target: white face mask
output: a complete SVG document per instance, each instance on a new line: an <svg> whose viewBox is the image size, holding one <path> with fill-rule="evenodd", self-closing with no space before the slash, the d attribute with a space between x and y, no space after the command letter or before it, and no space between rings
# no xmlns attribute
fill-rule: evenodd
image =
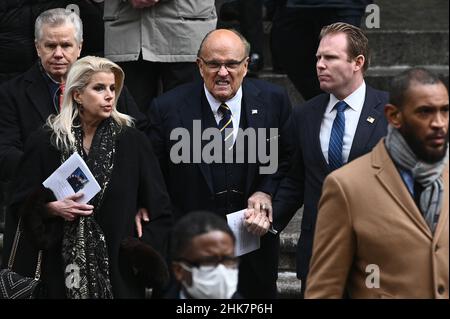
<svg viewBox="0 0 450 319"><path fill-rule="evenodd" d="M228 268L221 264L216 267L209 266L189 267L182 263L181 266L186 270L192 273L192 285L190 286L183 281L182 283L187 292L192 298L199 299L230 299L237 289L238 277L238 268Z"/></svg>

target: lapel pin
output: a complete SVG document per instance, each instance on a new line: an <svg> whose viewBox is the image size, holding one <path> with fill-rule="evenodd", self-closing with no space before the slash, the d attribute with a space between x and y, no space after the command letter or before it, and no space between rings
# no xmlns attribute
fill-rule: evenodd
<svg viewBox="0 0 450 319"><path fill-rule="evenodd" d="M253 115L258 113L258 110L256 109L252 109L251 114Z"/></svg>
<svg viewBox="0 0 450 319"><path fill-rule="evenodd" d="M371 123L372 124L373 124L375 120L376 119L370 116L367 118L367 122Z"/></svg>

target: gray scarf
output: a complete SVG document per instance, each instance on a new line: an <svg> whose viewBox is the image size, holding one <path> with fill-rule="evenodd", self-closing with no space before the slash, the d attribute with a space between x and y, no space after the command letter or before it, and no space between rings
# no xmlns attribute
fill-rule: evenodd
<svg viewBox="0 0 450 319"><path fill-rule="evenodd" d="M414 153L398 130L390 125L388 127L388 133L385 140L385 145L393 161L401 167L412 172L414 180L422 186L423 190L420 197L420 209L430 229L434 233L438 221L442 203L442 197L444 189L441 175L448 160L449 154L448 149L444 158L440 161L434 164L430 164L419 161Z"/></svg>

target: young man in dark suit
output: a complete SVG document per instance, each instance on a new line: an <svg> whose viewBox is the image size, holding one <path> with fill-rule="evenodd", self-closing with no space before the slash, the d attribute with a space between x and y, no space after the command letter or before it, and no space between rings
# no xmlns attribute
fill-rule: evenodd
<svg viewBox="0 0 450 319"><path fill-rule="evenodd" d="M290 103L286 91L278 86L259 80L244 79L247 72L249 48L248 42L236 31L219 29L211 32L205 37L199 49L197 62L203 81L181 86L155 99L150 108L151 136L155 152L160 162L173 206L175 219L178 219L188 212L196 210L206 210L211 211L225 218L227 214L246 208L254 208L254 214L248 214L246 222L250 231L256 234L263 235L269 228L269 223L272 219L272 198L278 187L279 182L288 169L288 160L292 149L289 132ZM239 292L246 298L274 298L277 292L276 285L278 262L279 237L271 233L261 236L261 248L242 257L239 269ZM209 162L201 153L212 139L208 136L202 139L200 135L207 129L225 129L226 134L224 145L233 156L243 150L245 156L243 162L233 161L229 163L221 160ZM270 172L263 172L267 162L257 152L265 147L269 148L270 156L274 169ZM245 142L241 150L237 145L243 134L242 130L253 130L255 139ZM173 133L180 129L189 135L189 141L183 144L178 135ZM182 156L187 156L188 161L177 161L172 157L180 152ZM196 131L197 124L201 122L201 127ZM202 147L196 150L196 145ZM183 147L179 150L180 142Z"/></svg>
<svg viewBox="0 0 450 319"><path fill-rule="evenodd" d="M370 151L386 132L387 122L383 115L383 108L387 100L388 93L376 90L365 84L364 74L369 65L369 52L368 41L361 29L345 23L336 23L322 28L320 42L316 55L317 59L316 69L321 89L326 92L313 98L294 110L292 117L295 137L297 138L297 150L289 174L282 182L274 200L274 226L278 231L283 230L297 210L304 205L300 236L297 246L297 276L302 282L302 294L305 290L311 255L317 215L317 208L324 179L333 170Z"/></svg>

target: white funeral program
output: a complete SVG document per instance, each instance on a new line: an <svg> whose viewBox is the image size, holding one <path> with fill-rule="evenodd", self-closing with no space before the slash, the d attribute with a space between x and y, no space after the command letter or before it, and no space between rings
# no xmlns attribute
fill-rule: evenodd
<svg viewBox="0 0 450 319"><path fill-rule="evenodd" d="M57 169L43 182L44 186L52 190L57 200L61 200L69 196L80 192L85 195L76 201L80 203L86 203L96 195L101 189L85 162L79 154L75 152Z"/></svg>
<svg viewBox="0 0 450 319"><path fill-rule="evenodd" d="M244 224L244 220L245 218L244 214L246 209L241 210L227 215L227 221L229 226L233 232L236 238L235 255L240 256L258 249L260 248L260 236L254 235L248 232Z"/></svg>

